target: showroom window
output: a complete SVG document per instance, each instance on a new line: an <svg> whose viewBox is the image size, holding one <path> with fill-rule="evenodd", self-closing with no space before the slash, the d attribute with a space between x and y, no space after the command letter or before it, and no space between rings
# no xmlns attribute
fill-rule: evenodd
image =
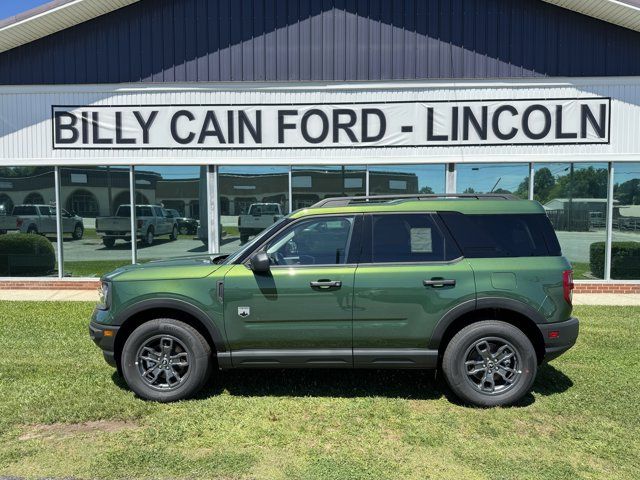
<svg viewBox="0 0 640 480"><path fill-rule="evenodd" d="M234 252L251 238L280 219L284 215L289 214L289 167L253 167L220 167L218 177L218 204L220 219L220 252L225 253Z"/></svg>
<svg viewBox="0 0 640 480"><path fill-rule="evenodd" d="M525 163L519 164L459 164L456 166L457 174L457 193L465 193L469 194L478 193L496 193L513 194L524 199L528 199L529 189L529 164Z"/></svg>
<svg viewBox="0 0 640 480"><path fill-rule="evenodd" d="M55 176L53 167L15 167L1 166L0 171L0 276L24 277L39 276L57 276L56 241L55 190Z"/></svg>
<svg viewBox="0 0 640 480"><path fill-rule="evenodd" d="M292 210L308 207L323 199L331 197L354 196L362 196L366 194L366 168L355 166L313 166L309 167L292 167Z"/></svg>
<svg viewBox="0 0 640 480"><path fill-rule="evenodd" d="M640 280L640 163L614 163L614 193L612 235L611 279L620 280ZM594 261L601 262L602 253L598 246Z"/></svg>
<svg viewBox="0 0 640 480"><path fill-rule="evenodd" d="M137 260L142 261L207 253L206 234L200 239L200 218L207 215L207 212L185 211L185 205L199 201L201 195L206 196L206 170L198 166L140 166L135 168L137 235L138 239Z"/></svg>
<svg viewBox="0 0 640 480"><path fill-rule="evenodd" d="M397 195L420 193L424 194L445 193L445 164L435 164L433 165L403 165L369 166L369 195Z"/></svg>
<svg viewBox="0 0 640 480"><path fill-rule="evenodd" d="M534 198L542 204L556 232L564 255L572 263L575 280L604 279L604 253L606 237L606 228L608 168L607 163L539 163L534 166ZM601 255L603 260L599 260Z"/></svg>
<svg viewBox="0 0 640 480"><path fill-rule="evenodd" d="M59 167L60 189L60 200L63 207L62 214L64 272L65 276L82 277L98 277L120 266L131 263L131 243L123 237L130 237L130 222L126 219L113 219L120 205L130 205L129 174L129 167L93 166ZM116 230L121 237L115 237Z"/></svg>

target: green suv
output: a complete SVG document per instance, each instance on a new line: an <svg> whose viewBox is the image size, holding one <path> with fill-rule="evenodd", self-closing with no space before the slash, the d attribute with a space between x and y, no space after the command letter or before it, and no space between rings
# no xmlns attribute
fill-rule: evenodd
<svg viewBox="0 0 640 480"><path fill-rule="evenodd" d="M165 260L120 268L102 277L102 301L94 310L89 332L109 363L117 368L135 394L149 400L172 401L192 396L207 382L213 370L236 368L386 368L440 369L452 391L465 402L480 406L506 405L517 401L531 389L539 365L560 355L575 343L578 333L578 319L571 317L572 272L541 204L504 195L420 195L416 196L332 198L293 213L275 223L231 255L212 255Z"/></svg>

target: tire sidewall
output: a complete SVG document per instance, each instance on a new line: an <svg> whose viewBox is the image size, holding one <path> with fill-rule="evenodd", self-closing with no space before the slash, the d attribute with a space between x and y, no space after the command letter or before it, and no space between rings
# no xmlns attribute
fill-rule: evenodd
<svg viewBox="0 0 640 480"><path fill-rule="evenodd" d="M464 328L454 336L446 348L442 364L445 378L449 386L458 397L465 402L481 407L504 406L515 403L529 392L535 379L537 371L537 359L534 347L526 335L518 328L505 322L491 320L475 323ZM521 373L517 384L503 394L490 395L484 394L475 389L468 380L464 364L465 360L464 356L467 349L477 341L485 337L496 337L501 338L512 344L518 352Z"/></svg>
<svg viewBox="0 0 640 480"><path fill-rule="evenodd" d="M121 361L122 373L128 385L139 397L149 400L161 402L169 402L188 398L198 391L206 381L209 375L210 359L210 350L201 335L193 328L181 322L170 319L159 319L147 322L133 331L126 341L122 352ZM167 334L175 337L180 340L190 353L190 359L189 372L183 384L171 391L163 391L154 389L141 378L136 361L136 355L139 349L150 337Z"/></svg>

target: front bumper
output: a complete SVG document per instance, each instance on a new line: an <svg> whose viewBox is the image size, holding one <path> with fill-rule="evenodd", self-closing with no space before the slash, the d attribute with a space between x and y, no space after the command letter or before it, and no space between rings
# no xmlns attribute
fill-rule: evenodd
<svg viewBox="0 0 640 480"><path fill-rule="evenodd" d="M111 366L116 367L116 362L114 352L115 338L119 327L110 325L106 325L98 323L92 320L89 325L89 334L94 343L103 350L103 355L106 362Z"/></svg>
<svg viewBox="0 0 640 480"><path fill-rule="evenodd" d="M545 343L545 354L544 361L549 361L556 358L571 348L576 342L579 331L579 319L572 317L563 322L544 324L537 325L540 330Z"/></svg>

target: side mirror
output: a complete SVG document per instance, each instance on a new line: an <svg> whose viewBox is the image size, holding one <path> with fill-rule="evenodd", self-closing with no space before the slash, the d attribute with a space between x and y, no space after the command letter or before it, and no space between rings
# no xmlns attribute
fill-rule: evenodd
<svg viewBox="0 0 640 480"><path fill-rule="evenodd" d="M266 273L270 271L270 260L268 255L265 251L261 251L254 254L250 259L250 267L254 273Z"/></svg>

